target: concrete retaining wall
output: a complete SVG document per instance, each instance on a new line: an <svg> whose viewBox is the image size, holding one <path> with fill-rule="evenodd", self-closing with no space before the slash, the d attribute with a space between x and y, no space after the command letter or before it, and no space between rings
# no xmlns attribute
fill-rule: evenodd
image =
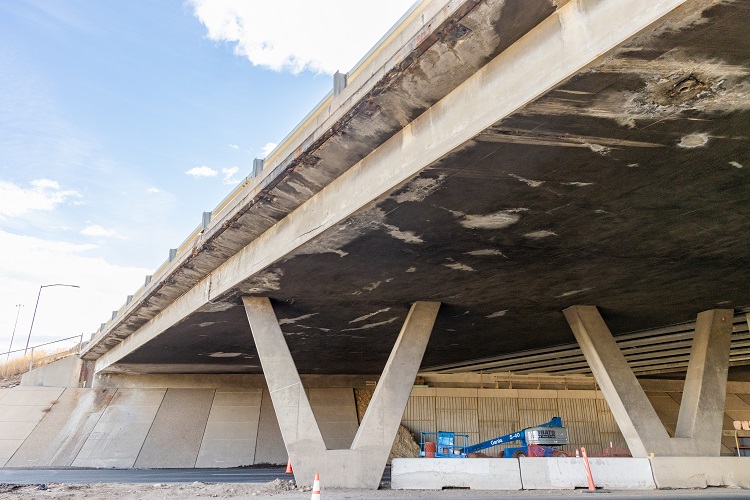
<svg viewBox="0 0 750 500"><path fill-rule="evenodd" d="M191 468L195 465L216 391L209 389L169 389L166 393L135 463L135 468Z"/></svg>
<svg viewBox="0 0 750 500"><path fill-rule="evenodd" d="M8 467L24 467L47 466L59 467L71 466L73 462L109 404L116 391L112 389L93 390L68 388L64 391L7 464ZM0 415L3 415L3 402L0 400Z"/></svg>
<svg viewBox="0 0 750 500"><path fill-rule="evenodd" d="M1 394L0 405L2 409L0 413L0 458L0 466L5 466L40 422L54 406L62 392L62 388L23 387L5 391Z"/></svg>
<svg viewBox="0 0 750 500"><path fill-rule="evenodd" d="M391 476L391 488L396 489L426 489L439 490L452 487L480 490L520 490L522 485L518 459L491 459L487 458L465 459L438 458L434 459L418 459L399 458L392 461Z"/></svg>
<svg viewBox="0 0 750 500"><path fill-rule="evenodd" d="M136 390L118 390L71 465L78 467L103 467L130 468L134 466L166 392L162 389Z"/></svg>
<svg viewBox="0 0 750 500"><path fill-rule="evenodd" d="M519 459L522 484L524 489L565 489L586 488L588 484L584 464L582 458L549 458L545 457L537 458L527 457ZM656 488L649 461L645 458L590 458L589 461L596 486L607 489L622 490L634 489L639 490L647 490Z"/></svg>
<svg viewBox="0 0 750 500"><path fill-rule="evenodd" d="M32 467L55 466L139 468L232 467L262 463L286 464L287 455L267 389L223 386L219 388L99 388L95 389L23 387L0 391L0 467ZM314 388L309 390L312 408L326 443L332 449L349 447L358 427L353 388Z"/></svg>
<svg viewBox="0 0 750 500"><path fill-rule="evenodd" d="M22 375L21 386L26 387L34 386L47 387L79 387L82 366L83 362L75 353L48 364L34 369Z"/></svg>
<svg viewBox="0 0 750 500"><path fill-rule="evenodd" d="M200 467L234 467L253 464L256 446L256 440L258 433L258 425L263 391L259 389L242 391L217 390L213 401L195 466Z"/></svg>

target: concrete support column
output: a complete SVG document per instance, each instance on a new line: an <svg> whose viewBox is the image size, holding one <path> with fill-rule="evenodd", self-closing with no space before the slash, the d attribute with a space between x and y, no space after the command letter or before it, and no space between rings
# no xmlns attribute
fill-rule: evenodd
<svg viewBox="0 0 750 500"><path fill-rule="evenodd" d="M411 308L376 387L372 398L351 447L368 455L379 456L378 460L385 464L403 415L440 306L440 302L416 302Z"/></svg>
<svg viewBox="0 0 750 500"><path fill-rule="evenodd" d="M726 395L726 389L733 318L733 310L710 310L700 313L697 317L696 326L675 434L676 437L711 436L721 435ZM719 456L721 447L720 441L701 442L701 451L707 456Z"/></svg>
<svg viewBox="0 0 750 500"><path fill-rule="evenodd" d="M289 455L293 460L295 471L302 471L314 466L314 463L306 463L308 458L325 452L326 448L307 396L269 299L256 297L242 297L250 324L252 333L283 438Z"/></svg>
<svg viewBox="0 0 750 500"><path fill-rule="evenodd" d="M675 437L670 438L596 307L578 305L565 309L564 314L594 375L634 457L645 457L652 453L658 456L719 456L725 396L733 310L711 310L699 314Z"/></svg>
<svg viewBox="0 0 750 500"><path fill-rule="evenodd" d="M328 487L362 488L377 489L394 439L414 382L440 306L439 302L416 302L411 308L380 379L375 392L350 449L346 450L327 450L296 368L269 299L256 297L243 297L246 312L284 441L292 462L297 485L311 485L316 471L321 473L321 481Z"/></svg>
<svg viewBox="0 0 750 500"><path fill-rule="evenodd" d="M669 437L654 409L629 366L625 358L616 344L612 335L595 306L573 306L564 310L564 314L623 435L633 456L638 457L647 457L650 452L654 452L654 444L667 441Z"/></svg>

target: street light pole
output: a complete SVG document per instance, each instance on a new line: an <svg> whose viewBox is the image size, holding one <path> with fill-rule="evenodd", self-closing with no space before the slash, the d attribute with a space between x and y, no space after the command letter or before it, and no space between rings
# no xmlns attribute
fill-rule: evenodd
<svg viewBox="0 0 750 500"><path fill-rule="evenodd" d="M18 304L16 305L17 309L17 315L15 320L14 327L12 333L9 349L9 351L6 358L6 362L9 359L10 351L12 351L12 346L16 329L20 313L20 309L24 306L22 304Z"/></svg>
<svg viewBox="0 0 750 500"><path fill-rule="evenodd" d="M41 285L39 289L31 324L28 335L27 340L26 346L24 352L24 356L26 356L34 323L35 317L37 310L42 289L47 287L62 286L80 288L78 285L62 284L57 284Z"/></svg>

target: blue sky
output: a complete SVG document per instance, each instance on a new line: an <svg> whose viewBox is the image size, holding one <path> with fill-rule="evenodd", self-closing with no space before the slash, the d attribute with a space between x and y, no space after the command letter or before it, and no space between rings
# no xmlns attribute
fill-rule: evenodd
<svg viewBox="0 0 750 500"><path fill-rule="evenodd" d="M0 353L7 350L19 302L22 307L13 348L23 347L40 284L76 283L81 289L58 287L44 288L31 344L93 331L166 259L169 248L177 247L200 221L201 213L212 209L251 171L253 158L261 158L295 126L331 88L333 71L348 71L409 8L413 0L352 1L338 0L257 2L248 0L107 0L0 0L0 249Z"/></svg>

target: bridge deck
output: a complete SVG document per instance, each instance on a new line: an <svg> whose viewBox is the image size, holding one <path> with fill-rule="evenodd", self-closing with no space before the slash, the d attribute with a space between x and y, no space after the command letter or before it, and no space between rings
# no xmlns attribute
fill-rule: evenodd
<svg viewBox="0 0 750 500"><path fill-rule="evenodd" d="M750 206L747 201L750 190L750 46L745 42L750 10L744 2L689 1L666 17L516 107L510 102L549 73L552 79L566 62L540 64L545 55L517 54L486 27L518 26L525 19L527 36L519 42L554 43L552 2L537 2L529 12L487 1L459 14L461 27L437 33L433 46L402 72L394 91L383 90L382 107L354 107L352 123L382 123L376 139L357 151L362 160L353 167L351 154L339 165L340 175L330 185L310 177L315 170L330 174L342 148L361 146L338 130L315 149L316 165L301 165L264 196L256 214L249 201L247 215L263 219L277 204L285 220L274 218L259 226L244 225L236 230L277 242L298 231L268 254L248 245L172 305L153 309L155 318L132 324L133 336L107 353L120 339L88 348L88 357L101 357L97 369L178 372L260 372L240 297L244 294L271 296L301 373L379 373L412 301L436 300L444 303L424 360L425 366L459 362L572 342L573 337L560 311L573 304L597 304L615 335L689 321L704 308L750 306ZM514 109L398 180L391 170L404 169L420 154L421 130L430 138L441 119L461 128L465 122L480 123L476 115L506 102ZM449 85L410 109L409 127L397 131L398 115L381 116L386 106L411 103L437 77L455 66L465 83L448 95ZM484 68L472 78L465 73L496 54L506 73ZM309 200L292 212L288 201L291 188L302 192L310 186ZM485 47L483 55L464 65L460 33L467 38L466 53ZM339 219L338 207L357 197L357 207ZM320 229L294 222L304 216L319 217ZM392 176L393 187L377 193L379 178ZM489 74L506 75L508 87L489 78ZM415 84L408 97L400 92ZM468 98L456 99L463 87ZM470 87L476 81L491 88Z"/></svg>

